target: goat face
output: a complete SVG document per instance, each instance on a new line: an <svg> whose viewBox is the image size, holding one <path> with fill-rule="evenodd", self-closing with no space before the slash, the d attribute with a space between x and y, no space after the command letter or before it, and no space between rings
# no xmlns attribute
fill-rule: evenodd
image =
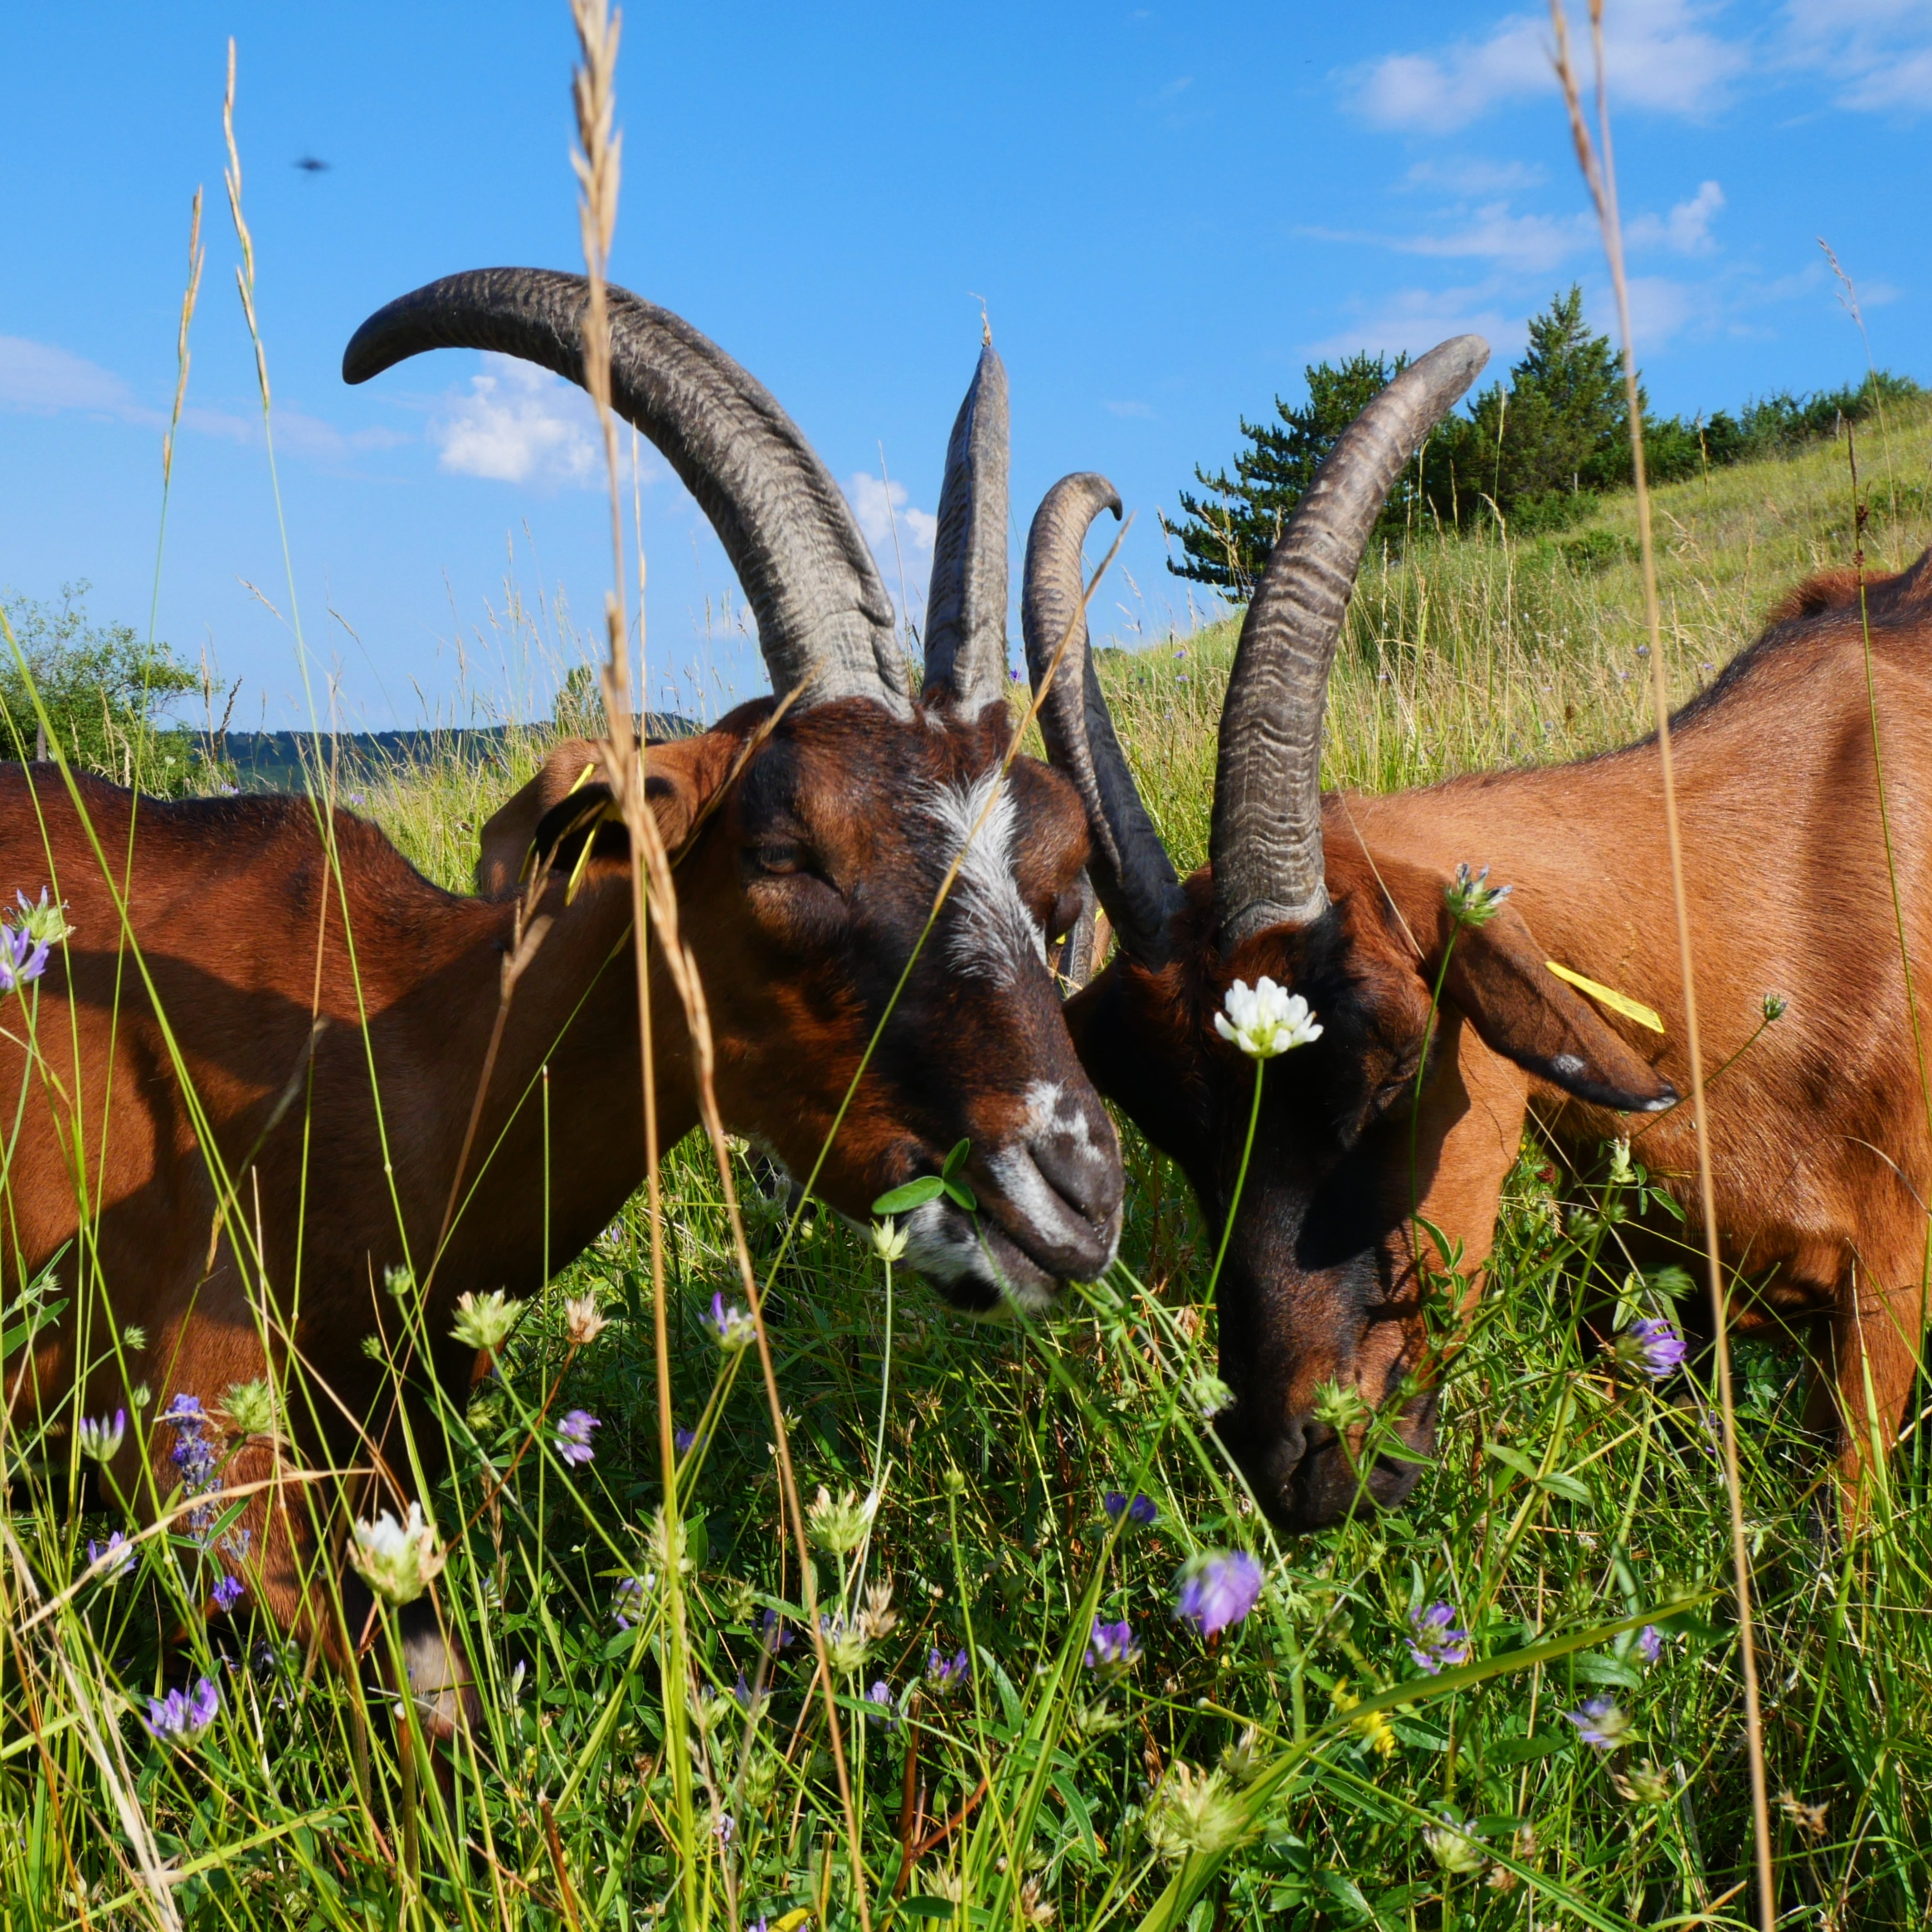
<svg viewBox="0 0 1932 1932"><path fill-rule="evenodd" d="M711 994L721 1107L796 1176L810 1175L830 1138L815 1188L846 1216L863 1221L878 1194L938 1168L959 1139L971 1143L964 1174L983 1211L977 1223L943 1198L912 1212L908 1255L959 1306L984 1311L1005 1295L1037 1307L1067 1278L1094 1278L1113 1258L1123 1196L1117 1144L1110 1120L1074 1057L1044 947L1073 922L1087 844L1084 819L1072 788L1039 763L1022 758L1000 780L1009 728L1001 707L958 723L937 705L902 726L859 700L781 719L680 870L708 902L735 898L740 928L718 956L733 960ZM939 887L963 846L966 854L932 933L924 932ZM885 1027L836 1133L835 1119L882 1019Z"/></svg>
<svg viewBox="0 0 1932 1932"><path fill-rule="evenodd" d="M1367 1502L1393 1506L1405 1499L1433 1448L1431 1306L1453 1316L1487 1254L1487 1236L1445 1255L1433 1229L1489 1230L1511 1160L1531 1078L1598 1107L1652 1111L1676 1096L1582 1001L1546 972L1530 928L1506 907L1480 924L1458 924L1447 905L1448 878L1330 841L1330 905L1309 925L1267 927L1224 953L1216 947L1211 873L1190 880L1161 967L1123 953L1070 1004L1068 1017L1079 1053L1097 1083L1187 1175L1211 1230L1235 1214L1218 1288L1221 1374L1236 1398L1215 1424L1272 1521L1287 1531L1319 1529ZM1322 1029L1320 1038L1265 1063L1253 1151L1236 1200L1254 1093L1256 1063L1218 1035L1213 1023L1234 981L1266 977L1305 998Z"/></svg>

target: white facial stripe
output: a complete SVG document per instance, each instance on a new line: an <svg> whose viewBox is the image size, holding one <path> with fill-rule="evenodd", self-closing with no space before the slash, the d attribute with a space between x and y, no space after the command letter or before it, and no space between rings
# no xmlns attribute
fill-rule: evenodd
<svg viewBox="0 0 1932 1932"><path fill-rule="evenodd" d="M1029 953L1044 963L1044 937L1020 894L1012 861L1018 819L1010 785L1000 786L997 768L969 786L954 784L932 789L924 801L925 809L949 839L949 854L966 846L965 856L949 896L947 961L959 973L1010 983ZM995 786L1000 786L990 810L986 803Z"/></svg>
<svg viewBox="0 0 1932 1932"><path fill-rule="evenodd" d="M1060 1083L1034 1081L1026 1088L1024 1125L1028 1140L1035 1140L1051 1131L1063 1136L1087 1154L1095 1151L1087 1111L1073 1099Z"/></svg>

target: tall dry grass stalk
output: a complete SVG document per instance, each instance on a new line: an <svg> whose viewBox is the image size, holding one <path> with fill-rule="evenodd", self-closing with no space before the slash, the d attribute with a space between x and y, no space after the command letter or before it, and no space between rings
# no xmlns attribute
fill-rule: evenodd
<svg viewBox="0 0 1932 1932"><path fill-rule="evenodd" d="M1652 697L1685 1008L1686 1044L1709 1292L1711 1303L1735 1585L1736 1592L1760 1928L1772 1932L1777 1913L1753 1610L1752 1573L1743 1506L1734 1383L1701 1064L1700 1026L1672 746L1669 700L1662 651L1662 620L1642 435L1641 399L1618 203L1603 32L1604 0L1588 0L1595 84L1596 138L1592 136L1571 55L1564 0L1549 0L1556 45L1555 61L1579 164L1599 221L1617 304L1628 407Z"/></svg>

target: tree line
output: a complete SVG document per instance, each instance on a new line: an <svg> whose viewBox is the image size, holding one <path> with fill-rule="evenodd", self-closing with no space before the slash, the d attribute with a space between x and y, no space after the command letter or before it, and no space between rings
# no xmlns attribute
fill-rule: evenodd
<svg viewBox="0 0 1932 1932"><path fill-rule="evenodd" d="M1396 540L1417 528L1467 529L1497 518L1523 534L1565 528L1633 480L1626 387L1618 355L1607 336L1592 333L1584 321L1580 287L1574 285L1530 322L1525 355L1433 434L1388 500L1377 535ZM1295 406L1277 397L1275 421L1240 422L1244 443L1229 470L1195 470L1200 491L1180 493L1180 517L1164 525L1178 549L1168 563L1173 573L1244 598L1263 569L1273 544L1341 432L1409 359L1360 354L1307 367L1307 401ZM1909 377L1876 370L1858 384L1801 396L1784 391L1706 417L1653 416L1639 384L1647 470L1652 481L1665 482L1796 447L1925 391Z"/></svg>

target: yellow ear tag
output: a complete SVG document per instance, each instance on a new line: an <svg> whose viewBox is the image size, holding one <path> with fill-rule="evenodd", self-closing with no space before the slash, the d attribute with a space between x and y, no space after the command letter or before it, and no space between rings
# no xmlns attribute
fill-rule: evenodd
<svg viewBox="0 0 1932 1932"><path fill-rule="evenodd" d="M1545 961L1547 970L1612 1010L1660 1034L1667 1030L1657 1011L1629 996L1604 985L1555 962Z"/></svg>

